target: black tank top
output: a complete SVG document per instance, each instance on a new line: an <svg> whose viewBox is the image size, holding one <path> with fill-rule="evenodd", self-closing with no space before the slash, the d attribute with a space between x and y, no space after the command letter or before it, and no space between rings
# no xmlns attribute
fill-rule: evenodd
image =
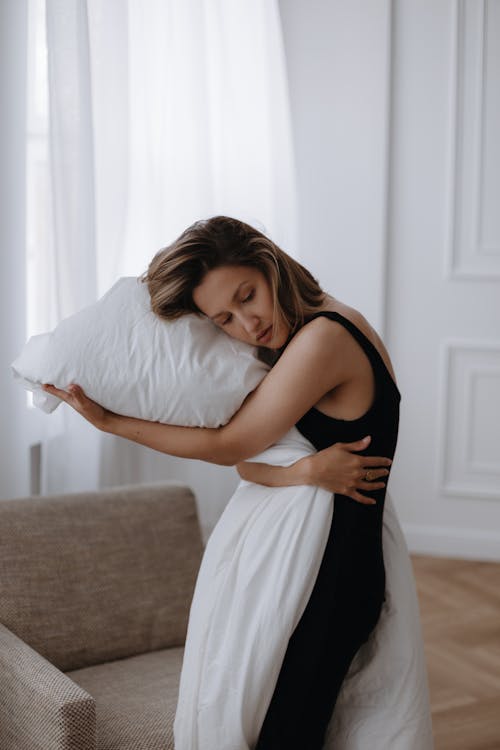
<svg viewBox="0 0 500 750"><path fill-rule="evenodd" d="M379 352L366 335L349 320L339 313L331 311L321 311L307 317L306 323L319 316L323 316L339 323L349 331L362 348L370 362L374 373L375 391L374 399L368 410L360 417L353 420L347 420L330 417L312 406L295 425L298 429L319 451L338 442L353 442L371 434L371 443L360 455L372 455L393 458L396 449L399 421L399 407L401 396L399 390ZM362 494L368 494L376 500L381 512L386 489L368 492L362 490ZM350 499L350 504L361 505L355 501ZM336 501L343 496L336 494Z"/></svg>

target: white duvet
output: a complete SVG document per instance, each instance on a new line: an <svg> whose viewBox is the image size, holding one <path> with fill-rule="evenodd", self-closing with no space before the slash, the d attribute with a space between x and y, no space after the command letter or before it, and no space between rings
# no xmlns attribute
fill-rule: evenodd
<svg viewBox="0 0 500 750"><path fill-rule="evenodd" d="M331 523L334 499L329 491L307 486L269 488L241 481L208 540L195 587L189 620L174 728L175 750L250 750L255 747L264 718L273 693L289 639L307 603L320 566ZM432 750L433 746L426 671L416 592L408 552L391 499L387 495L384 513L383 543L386 572L386 598L377 627L355 657L343 685L327 733L326 750ZM252 460L287 466L315 449L294 427L282 440Z"/></svg>

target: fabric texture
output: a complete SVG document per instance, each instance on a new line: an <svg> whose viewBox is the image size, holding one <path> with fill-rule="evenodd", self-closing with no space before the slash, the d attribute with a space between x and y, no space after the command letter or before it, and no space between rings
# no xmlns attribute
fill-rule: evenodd
<svg viewBox="0 0 500 750"><path fill-rule="evenodd" d="M52 412L62 401L41 389L41 383L50 383L63 390L72 382L78 382L89 397L111 411L128 416L177 425L215 427L226 423L238 409L247 395L259 384L269 368L257 358L257 349L229 337L206 318L191 314L170 322L162 320L152 312L147 285L132 277L120 279L101 299L62 321L53 332L32 337L11 367L15 378L23 385L34 392L34 404L46 412Z"/></svg>
<svg viewBox="0 0 500 750"><path fill-rule="evenodd" d="M330 526L334 501L331 494L314 487L265 487L241 481L207 542L191 605L174 727L175 750L248 750L254 748L273 693L290 636L303 612L317 576ZM392 504L387 496L382 533L386 567L386 600L376 627L351 664L329 727L327 750L350 750L369 747L373 750L432 750L432 736L426 670L416 593L407 548ZM311 443L294 428L282 440L252 460L285 466L315 451Z"/></svg>
<svg viewBox="0 0 500 750"><path fill-rule="evenodd" d="M8 629L0 623L0 747L4 750L96 750L96 705L93 697L40 655Z"/></svg>
<svg viewBox="0 0 500 750"><path fill-rule="evenodd" d="M183 653L182 647L156 651L70 672L67 676L93 696L97 705L98 750L173 750L173 725Z"/></svg>
<svg viewBox="0 0 500 750"><path fill-rule="evenodd" d="M190 603L203 550L194 496L184 485L172 482L134 487L120 487L101 492L0 501L0 622L60 670L66 671L146 652L184 645Z"/></svg>

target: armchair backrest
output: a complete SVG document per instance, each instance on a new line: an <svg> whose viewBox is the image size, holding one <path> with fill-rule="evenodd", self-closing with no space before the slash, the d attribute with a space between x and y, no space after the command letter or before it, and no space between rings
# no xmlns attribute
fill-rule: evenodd
<svg viewBox="0 0 500 750"><path fill-rule="evenodd" d="M175 481L146 485L116 487L100 491L0 500L0 621L61 670L65 671L145 652L184 644L190 605L203 548L194 494L187 486Z"/></svg>

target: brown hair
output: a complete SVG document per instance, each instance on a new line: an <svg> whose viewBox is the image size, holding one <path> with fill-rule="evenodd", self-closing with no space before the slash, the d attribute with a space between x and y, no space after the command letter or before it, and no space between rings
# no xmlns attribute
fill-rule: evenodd
<svg viewBox="0 0 500 750"><path fill-rule="evenodd" d="M290 326L292 336L304 323L305 317L322 304L326 295L311 273L282 250L261 232L240 220L224 216L215 216L210 218L197 221L189 227L170 245L159 251L150 262L148 269L140 278L142 282L147 283L151 299L151 308L159 317L169 320L177 318L187 313L201 313L192 296L193 291L201 282L207 272L217 267L230 265L249 266L259 269L270 283L274 304L274 322L282 314Z"/></svg>

